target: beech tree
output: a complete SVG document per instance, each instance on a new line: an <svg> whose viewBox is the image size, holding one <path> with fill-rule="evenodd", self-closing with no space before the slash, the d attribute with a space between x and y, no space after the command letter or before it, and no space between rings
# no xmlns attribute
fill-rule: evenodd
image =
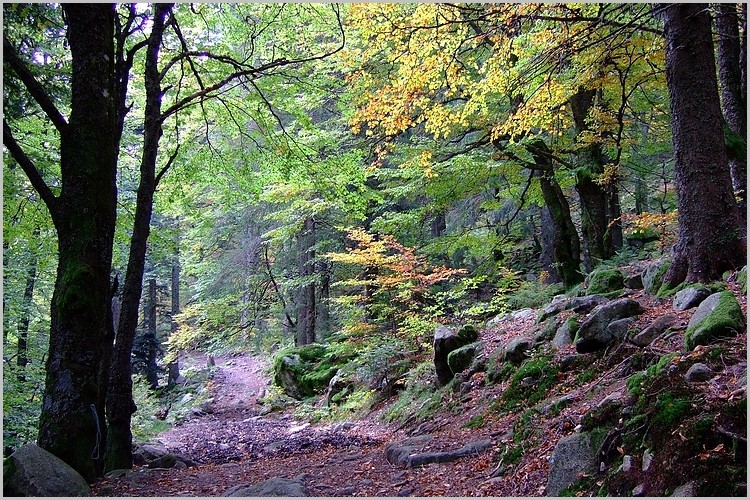
<svg viewBox="0 0 750 500"><path fill-rule="evenodd" d="M725 148L712 38L711 19L707 4L674 4L663 6L667 78L671 110L678 206L679 238L673 252L673 261L665 277L665 283L674 286L684 281L707 282L721 278L723 272L741 265L746 260L746 241L743 236L739 212L733 195L727 154Z"/></svg>

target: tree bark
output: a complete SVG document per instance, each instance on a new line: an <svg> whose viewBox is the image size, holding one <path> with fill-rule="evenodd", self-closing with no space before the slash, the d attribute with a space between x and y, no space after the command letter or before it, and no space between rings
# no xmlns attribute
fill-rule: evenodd
<svg viewBox="0 0 750 500"><path fill-rule="evenodd" d="M175 243L175 252L172 259L171 280L171 314L170 331L172 335L177 331L178 327L177 323L175 319L176 315L180 313L180 294L179 290L180 284L179 242L179 237ZM168 374L168 381L167 386L171 388L175 385L177 380L180 376L179 365L179 360L177 359L167 364Z"/></svg>
<svg viewBox="0 0 750 500"><path fill-rule="evenodd" d="M746 243L743 236L738 209L733 196L727 156L725 148L712 42L711 21L706 4L665 4L666 72L670 101L675 157L675 181L677 190L679 237L673 251L673 260L664 280L669 286L674 286L685 280L704 283L721 278L723 272L743 264L746 259Z"/></svg>
<svg viewBox="0 0 750 500"><path fill-rule="evenodd" d="M146 305L146 318L147 322L145 339L146 369L146 377L152 390L158 388L158 368L156 360L158 350L157 331L157 297L156 280L152 278L148 280L148 297Z"/></svg>
<svg viewBox="0 0 750 500"><path fill-rule="evenodd" d="M580 272L580 241L571 217L569 205L559 185L555 179L553 169L546 144L540 140L528 148L534 158L536 168L535 173L539 179L543 198L549 211L551 226L542 229L549 232L542 240L550 246L554 270L567 289L582 281L583 276Z"/></svg>
<svg viewBox="0 0 750 500"><path fill-rule="evenodd" d="M600 144L594 143L584 148L582 157L585 163L579 167L576 177L576 190L579 194L581 210L581 230L583 238L584 260L584 268L588 274L599 261L606 260L614 256L616 249L622 247L622 230L618 220L620 216L619 195L615 180L603 186L596 182L596 177L604 173L605 158ZM596 90L581 89L569 99L577 133L589 130L586 119L596 96Z"/></svg>
<svg viewBox="0 0 750 500"><path fill-rule="evenodd" d="M17 377L19 381L25 381L25 369L28 363L28 351L27 347L28 339L28 334L33 304L33 297L37 274L37 267L38 261L37 250L30 245L29 252L29 262L27 268L26 282L22 302L19 321L18 332L17 359L17 364L20 369ZM32 243L36 241L41 231L37 225L33 231Z"/></svg>
<svg viewBox="0 0 750 500"><path fill-rule="evenodd" d="M303 228L299 236L298 244L299 254L299 277L308 281L300 287L297 311L297 334L296 341L297 345L305 345L315 342L316 310L316 289L314 280L315 268L313 260L315 255L313 248L315 241L315 220L311 217L307 217L304 222Z"/></svg>
<svg viewBox="0 0 750 500"><path fill-rule="evenodd" d="M746 142L747 137L746 122L747 109L742 81L743 73L741 65L746 62L741 58L742 50L739 29L739 23L736 4L718 4L715 21L718 41L717 48L722 109L724 118L731 131L738 135ZM746 198L747 182L747 163L745 157L733 154L730 158L730 170L733 188L738 201L740 215L746 223L747 202Z"/></svg>
<svg viewBox="0 0 750 500"><path fill-rule="evenodd" d="M109 381L110 386L107 398L107 416L109 424L105 462L105 470L128 469L132 468L132 436L130 428L131 417L136 408L132 398L132 372L130 358L138 320L138 307L140 303L147 245L153 208L153 198L156 187L156 167L159 140L161 136L161 87L158 66L158 58L165 26L165 19L171 10L173 4L155 4L153 22L148 42L145 65L146 103L144 121L144 141L140 169L140 180L137 192L133 231L131 237L128 264L122 293L121 310Z"/></svg>
<svg viewBox="0 0 750 500"><path fill-rule="evenodd" d="M99 378L103 352L110 329L110 276L116 209L116 167L112 62L114 54L114 4L63 4L68 26L68 39L72 57L71 110L68 127L61 130L61 194L49 207L57 230L59 259L56 281L51 304L50 343L46 366L45 389L39 427L38 445L70 464L88 481L93 481L101 469L99 460L103 449L104 409L101 405L101 394L107 386Z"/></svg>

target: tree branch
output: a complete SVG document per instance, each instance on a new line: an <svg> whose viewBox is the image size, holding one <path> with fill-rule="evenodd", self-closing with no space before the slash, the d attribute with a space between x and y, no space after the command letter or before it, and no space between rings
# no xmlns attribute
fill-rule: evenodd
<svg viewBox="0 0 750 500"><path fill-rule="evenodd" d="M165 166L158 173L155 178L154 187L157 187L161 179L167 172L174 162L178 154L180 148L180 144L178 144L174 151L170 156Z"/></svg>
<svg viewBox="0 0 750 500"><path fill-rule="evenodd" d="M9 65L22 82L33 98L40 106L44 112L52 122L61 135L65 135L68 130L68 124L64 117L59 111L54 104L44 88L36 79L25 64L21 59L15 49L7 38L3 35L3 58Z"/></svg>
<svg viewBox="0 0 750 500"><path fill-rule="evenodd" d="M3 119L3 143L17 163L19 164L34 188L47 206L54 222L59 217L58 210L59 202L57 197L53 193L42 177L40 173L34 164L28 157L14 138L7 122Z"/></svg>

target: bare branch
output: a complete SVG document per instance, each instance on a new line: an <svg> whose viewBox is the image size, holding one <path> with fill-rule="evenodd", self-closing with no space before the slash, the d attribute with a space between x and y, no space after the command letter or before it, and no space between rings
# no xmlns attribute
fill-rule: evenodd
<svg viewBox="0 0 750 500"><path fill-rule="evenodd" d="M180 144L178 144L174 151L170 156L165 166L158 173L155 178L154 184L154 188L157 187L162 177L166 174L169 169L173 164L178 154L180 148Z"/></svg>
<svg viewBox="0 0 750 500"><path fill-rule="evenodd" d="M54 222L59 218L58 209L59 203L58 199L53 193L42 177L40 173L34 164L28 157L14 138L7 122L3 119L3 143L17 163L19 164L33 186L47 206Z"/></svg>
<svg viewBox="0 0 750 500"><path fill-rule="evenodd" d="M25 64L21 59L15 49L7 38L3 35L3 57L8 63L11 68L20 79L34 100L37 102L61 135L65 135L68 130L68 124L66 120L54 104L44 88L36 79Z"/></svg>

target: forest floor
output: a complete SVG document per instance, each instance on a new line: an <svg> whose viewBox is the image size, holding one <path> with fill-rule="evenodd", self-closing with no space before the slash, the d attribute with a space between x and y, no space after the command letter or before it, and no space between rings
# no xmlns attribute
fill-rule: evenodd
<svg viewBox="0 0 750 500"><path fill-rule="evenodd" d="M295 419L292 409L266 413L257 401L269 383L266 359L247 355L218 357L210 388L214 402L210 414L197 415L157 436L156 441L199 462L197 466L181 470L138 467L124 476L107 478L91 486L96 496L220 496L232 487L257 483L275 477L302 478L310 496L424 496L543 496L550 468L550 457L559 439L570 434L585 414L608 398L619 398L626 394L627 364L640 355L656 357L681 350L682 334L692 312L673 312L669 301L659 301L640 292L631 295L648 309L636 322L639 330L659 316L669 313L678 315L677 333L665 336L643 350L624 345L604 354L588 355L586 365L560 374L550 397L531 408L519 403L518 408L498 411L496 405L508 383L487 384L479 372L470 378L470 389L444 397L440 411L425 422L385 423L381 417L393 400L383 401L364 417L346 422L309 424ZM739 377L746 368L747 336L745 332L725 343L724 369L699 387L705 404L719 408L745 394ZM454 461L410 468L393 465L386 460L386 446L419 435L430 434L429 452L455 450L471 442L490 440L492 447ZM501 328L481 331L480 336L490 352L534 326L534 314L506 321ZM571 344L554 352L555 362L576 353ZM683 354L685 367L704 352ZM746 315L748 300L732 285ZM521 455L514 461L497 460L515 450ZM205 355L195 355L189 361L205 367ZM520 446L514 435L523 436Z"/></svg>

